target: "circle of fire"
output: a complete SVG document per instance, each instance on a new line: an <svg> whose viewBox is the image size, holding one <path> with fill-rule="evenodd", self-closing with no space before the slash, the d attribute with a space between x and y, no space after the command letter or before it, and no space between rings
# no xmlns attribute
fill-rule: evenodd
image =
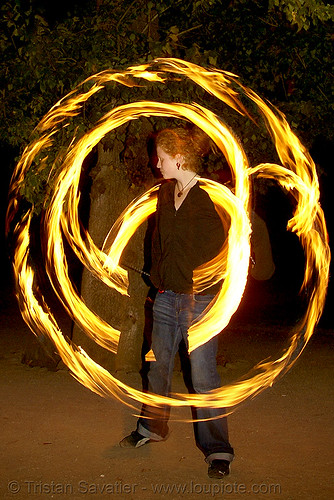
<svg viewBox="0 0 334 500"><path fill-rule="evenodd" d="M221 218L228 213L231 222L227 242L215 259L195 270L194 277L195 291L201 291L211 283L224 279L222 288L202 318L189 329L189 351L193 350L223 330L238 307L245 288L249 264L251 227L249 219L250 176L271 178L291 192L296 201L296 208L287 228L297 234L305 251L305 272L302 288L308 289L310 297L306 312L283 355L279 359L259 363L241 380L204 394L175 394L171 397L164 397L134 389L118 380L89 357L81 348L67 342L35 282L36 278L29 262L30 237L29 232L33 209L28 209L15 228L16 246L13 261L20 309L24 319L34 334L50 338L54 343L63 361L77 380L100 396L112 396L133 407L133 401L155 405L214 407L232 408L268 387L292 366L310 338L323 310L329 276L330 253L324 215L319 203L319 188L315 166L309 154L292 131L282 113L267 104L253 91L239 83L235 75L215 69L208 70L180 59L158 59L150 64L131 67L121 72L104 71L85 80L92 85L88 91L82 91L82 84L55 105L45 116L37 127L40 137L27 146L14 172L11 184L7 221L8 225L18 211L19 190L25 181L25 176L37 155L52 146L54 135L80 112L85 102L111 82L131 87L136 86L138 81L165 82L164 75L174 73L194 82L212 95L243 115L248 114L231 85L237 85L248 98L255 103L265 120L266 126L273 139L282 165L265 163L250 169L245 153L237 140L217 115L197 104L170 104L155 102L138 102L116 107L102 117L93 128L78 140L73 140L64 158L43 223L47 248L45 263L50 282L72 318L87 334L103 347L116 353L120 333L89 309L71 284L63 243L63 234L84 265L108 286L127 295L128 274L119 264L123 250L136 229L156 208L157 185L133 201L112 227L102 251L95 245L88 232L83 236L78 216L79 182L83 161L87 155L107 133L125 123L143 116L161 116L185 119L204 129L225 156L231 168L235 182L233 194L226 186L207 179L200 179L201 186L211 197Z"/></svg>

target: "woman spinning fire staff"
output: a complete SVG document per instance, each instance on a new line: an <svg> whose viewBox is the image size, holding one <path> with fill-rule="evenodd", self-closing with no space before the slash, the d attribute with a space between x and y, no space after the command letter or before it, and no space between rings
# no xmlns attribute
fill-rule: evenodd
<svg viewBox="0 0 334 500"><path fill-rule="evenodd" d="M188 347L188 329L214 298L220 287L219 283L206 289L200 294L193 294L193 270L216 256L222 247L225 237L222 223L208 194L200 188L197 175L202 157L210 151L210 141L207 135L199 129L176 129L165 129L158 133L156 140L158 166L162 175L168 182L162 184L159 191L156 215L156 228L153 236L151 281L158 290L153 309L152 349L156 359L152 364L148 375L150 392L164 396L169 396L175 356L183 340ZM235 455L229 442L226 417L220 418L226 411L222 408L194 408L194 427L196 443L205 456L205 460L209 464L208 475L212 478L221 478L229 473L230 463ZM217 370L216 359L218 339L215 337L189 354L193 392L201 394L220 387L221 383ZM138 421L137 429L121 441L121 447L139 447L150 442L166 440L168 433L169 405L161 408L143 405L141 416Z"/></svg>

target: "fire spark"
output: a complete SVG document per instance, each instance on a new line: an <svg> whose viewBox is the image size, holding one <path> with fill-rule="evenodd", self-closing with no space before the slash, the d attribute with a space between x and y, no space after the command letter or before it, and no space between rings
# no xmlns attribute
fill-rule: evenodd
<svg viewBox="0 0 334 500"><path fill-rule="evenodd" d="M205 394L175 394L169 398L139 391L121 382L96 363L79 347L69 344L65 339L50 309L38 289L37 279L29 262L31 221L33 209L27 210L15 228L16 246L13 260L19 304L24 319L35 335L46 336L53 341L62 359L76 379L91 390L104 397L114 397L135 408L135 401L152 405L167 404L171 406L226 407L231 411L243 401L272 385L277 378L289 369L307 344L322 313L328 284L330 255L325 219L319 203L319 188L315 166L309 154L292 131L283 115L252 91L239 83L237 76L214 69L205 69L191 63L172 58L156 60L149 64L131 67L121 72L105 71L91 77L55 105L46 115L37 127L40 137L27 146L15 169L11 184L7 220L9 225L18 212L21 188L25 181L25 177L35 159L40 153L53 147L55 135L71 123L71 118L80 114L84 105L93 95L103 91L110 82L131 87L148 82L168 83L168 74L178 75L194 83L242 115L248 114L239 97L236 87L258 108L274 141L282 165L265 163L251 168L241 145L220 118L209 110L197 104L163 103L152 101L136 102L115 107L107 113L86 133L77 140L74 136L69 148L62 158L61 168L43 222L44 239L47 243L45 266L52 286L72 318L89 336L106 349L116 353L120 333L88 308L71 283L64 248L63 236L85 267L107 285L122 294L127 295L128 279L127 271L120 266L121 255L129 240L136 230L156 208L156 186L132 202L116 222L107 237L102 250L97 247L88 233L84 234L78 217L79 183L83 161L105 135L129 121L144 116L162 116L187 120L201 128L209 135L226 158L235 180L233 192L219 183L205 179L199 181L211 197L222 219L228 214L230 221L228 240L217 257L195 271L194 282L196 291L204 290L210 282L224 280L221 289L204 316L189 329L189 351L193 350L224 330L239 305L246 283L249 264L251 226L249 221L251 180L257 177L272 178L295 197L296 208L287 228L298 235L304 250L306 262L303 289L307 289L310 298L307 309L297 331L293 333L288 347L280 358L259 363L241 380ZM89 91L84 90L85 85L90 85Z"/></svg>

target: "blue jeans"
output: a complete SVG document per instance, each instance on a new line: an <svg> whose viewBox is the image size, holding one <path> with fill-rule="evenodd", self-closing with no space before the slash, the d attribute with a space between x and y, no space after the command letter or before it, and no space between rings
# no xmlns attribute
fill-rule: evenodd
<svg viewBox="0 0 334 500"><path fill-rule="evenodd" d="M179 294L168 290L157 294L153 309L152 349L156 359L151 365L148 375L149 387L149 392L165 396L170 394L175 357L182 339L188 349L188 328L204 310L214 297L210 295ZM218 339L215 337L191 352L189 356L191 374L192 392L201 394L220 387L221 383L217 370L216 359ZM229 443L226 417L213 420L201 421L195 421L194 428L196 443L199 448L204 454L208 463L215 459L233 460L233 449ZM141 416L138 421L137 429L140 434L157 441L165 439L168 434L169 406L156 407L143 405ZM193 407L193 419L206 419L226 414L224 408L201 408Z"/></svg>

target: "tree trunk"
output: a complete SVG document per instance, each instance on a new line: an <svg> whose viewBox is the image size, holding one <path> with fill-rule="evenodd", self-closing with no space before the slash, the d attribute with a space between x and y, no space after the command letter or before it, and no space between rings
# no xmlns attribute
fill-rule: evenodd
<svg viewBox="0 0 334 500"><path fill-rule="evenodd" d="M88 307L115 328L121 331L117 355L113 354L99 346L89 338L75 325L73 331L73 340L75 344L79 345L97 362L110 371L124 370L129 371L138 370L141 365L141 353L145 324L145 313L144 308L148 287L139 273L129 270L129 297L120 294L114 290L109 289L104 283L100 282L85 269L82 277L81 294ZM124 164L120 163L120 153L124 147L122 143L116 140L111 150L106 150L100 143L98 149L98 161L91 174L93 181L90 195L91 201L88 230L96 245L101 248L105 238L116 219L133 199L144 191L147 187L137 188L129 187L129 178ZM138 269L142 269L144 262L144 241L147 224L143 224L136 232L123 252L122 261ZM140 140L135 149L141 148L136 155L131 155L132 160L141 163L140 168L147 169L148 157L145 166L143 162L146 148ZM153 178L148 183L152 184Z"/></svg>

